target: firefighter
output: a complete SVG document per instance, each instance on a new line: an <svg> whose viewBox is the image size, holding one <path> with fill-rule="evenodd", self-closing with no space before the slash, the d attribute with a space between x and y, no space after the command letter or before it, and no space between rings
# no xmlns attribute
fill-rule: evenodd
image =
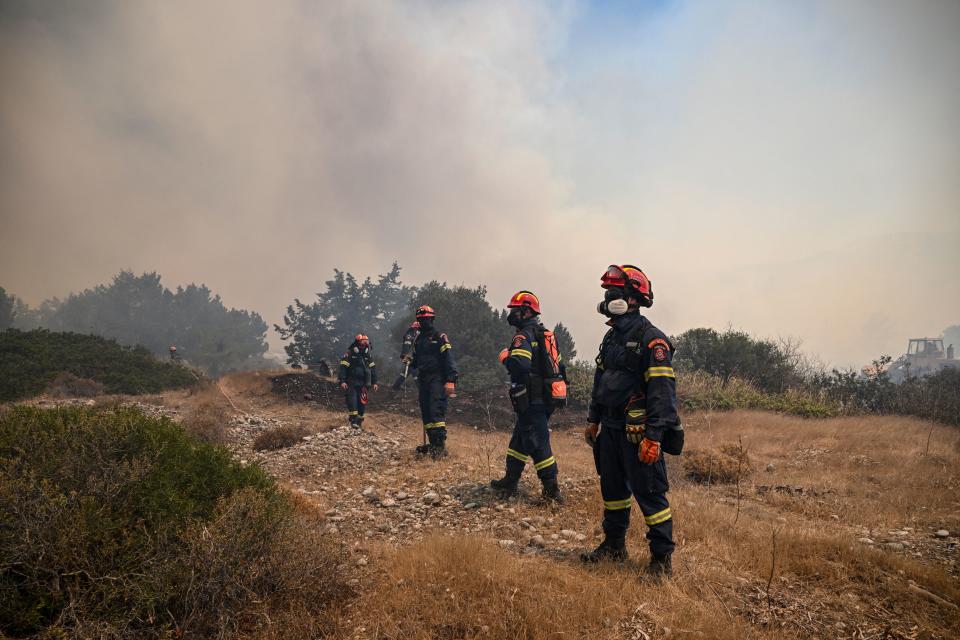
<svg viewBox="0 0 960 640"><path fill-rule="evenodd" d="M358 334L340 361L338 379L342 390L344 390L350 425L356 428L362 428L368 397L368 389L378 390L377 373L369 339L366 335Z"/></svg>
<svg viewBox="0 0 960 640"><path fill-rule="evenodd" d="M446 456L447 452L445 445L447 435L445 417L448 399L455 394L458 375L452 352L452 346L446 334L440 332L434 327L435 313L431 307L424 305L416 309L416 321L419 325L414 343L410 365L417 373L420 406L423 426L429 442L416 448L417 454L428 454L435 458Z"/></svg>
<svg viewBox="0 0 960 640"><path fill-rule="evenodd" d="M603 560L624 561L627 557L625 538L629 525L632 498L636 500L646 524L651 557L648 574L655 577L668 576L672 573L671 557L674 549L672 512L666 496L668 486L666 465L663 456L664 447L676 455L682 445L682 429L678 419L674 372L671 364L673 348L667 337L639 312L653 305L652 283L638 267L611 265L601 278L601 285L605 292L604 301L598 305L598 311L609 317L608 329L598 354L585 438L593 448L604 506L603 517L604 541L594 550L581 556L585 562L597 562Z"/></svg>
<svg viewBox="0 0 960 640"><path fill-rule="evenodd" d="M546 359L545 330L540 321L540 304L537 296L528 291L520 291L513 296L507 306L509 310L506 321L517 330L510 346L500 352L499 360L509 372L511 384L510 396L516 415L513 432L506 453L506 469L504 477L491 481L490 485L505 497L514 495L527 461L531 461L542 484L542 495L545 499L560 502L562 498L557 479L558 466L551 449L548 421L552 410L552 401L546 388L547 377L544 372Z"/></svg>
<svg viewBox="0 0 960 640"><path fill-rule="evenodd" d="M176 346L172 345L169 348L169 357L170 361L177 363L181 362L181 357L178 351Z"/></svg>

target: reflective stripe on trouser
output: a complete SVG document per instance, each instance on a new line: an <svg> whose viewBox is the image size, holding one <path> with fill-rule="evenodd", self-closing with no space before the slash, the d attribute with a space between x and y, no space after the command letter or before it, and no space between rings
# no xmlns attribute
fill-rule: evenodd
<svg viewBox="0 0 960 640"><path fill-rule="evenodd" d="M346 405L348 409L348 415L351 422L356 422L358 418L364 417L366 405L360 399L365 385L356 385L347 383L349 385L345 393Z"/></svg>
<svg viewBox="0 0 960 640"><path fill-rule="evenodd" d="M443 445L446 438L446 430L445 415L447 407L447 399L444 392L444 381L440 376L428 378L419 377L418 381L419 401L422 419L430 444L438 446Z"/></svg>
<svg viewBox="0 0 960 640"><path fill-rule="evenodd" d="M542 479L556 478L558 471L556 460L552 453L548 425L548 415L543 404L531 404L527 411L517 415L506 457L506 476L519 479L528 460L532 461L538 477Z"/></svg>
<svg viewBox="0 0 960 640"><path fill-rule="evenodd" d="M628 442L621 424L619 428L602 427L594 449L595 461L600 478L601 492L604 503L603 530L608 538L623 539L629 527L631 506L634 498L640 508L649 529L646 535L652 554L660 556L673 552L674 546L672 531L673 519L666 493L668 488L665 463L662 459L653 465L643 465L638 458L638 445Z"/></svg>

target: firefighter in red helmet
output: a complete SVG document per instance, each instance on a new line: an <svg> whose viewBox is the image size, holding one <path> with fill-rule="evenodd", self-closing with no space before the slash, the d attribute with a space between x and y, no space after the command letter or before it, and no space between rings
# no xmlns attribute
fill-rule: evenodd
<svg viewBox="0 0 960 640"><path fill-rule="evenodd" d="M632 503L635 499L644 517L651 555L648 574L658 577L672 574L673 516L666 494L668 489L667 472L663 453L680 454L683 431L678 418L674 371L672 365L673 347L666 335L639 312L653 304L652 284L643 271L632 265L611 265L601 278L601 286L605 291L604 299L598 306L598 311L607 317L610 328L603 339L598 355L585 435L593 449L604 504L603 521L604 540L594 551L582 555L583 561L594 562L605 560L624 561L627 556L625 541Z"/></svg>
<svg viewBox="0 0 960 640"><path fill-rule="evenodd" d="M527 462L531 462L542 484L542 494L545 499L560 502L562 497L557 478L558 466L551 448L548 421L553 409L551 389L552 379L556 374L562 377L559 367L560 356L551 332L545 330L540 321L540 302L536 295L528 291L518 291L508 302L508 322L516 331L509 347L500 351L500 360L509 372L511 382L510 396L516 415L513 432L506 452L504 477L491 481L491 486L503 496L512 496L517 492L518 484Z"/></svg>
<svg viewBox="0 0 960 640"><path fill-rule="evenodd" d="M458 375L452 351L452 345L446 334L437 330L434 325L436 314L432 307L424 305L417 308L416 315L417 327L409 366L417 372L419 401L424 429L429 443L417 447L417 454L428 454L435 458L442 457L447 454L445 443L447 435L445 418L448 400L455 392Z"/></svg>
<svg viewBox="0 0 960 640"><path fill-rule="evenodd" d="M375 362L372 355L370 340L366 335L358 334L353 342L340 360L338 377L342 391L344 391L350 424L357 428L362 428L368 397L368 389L372 388L375 391L379 389Z"/></svg>

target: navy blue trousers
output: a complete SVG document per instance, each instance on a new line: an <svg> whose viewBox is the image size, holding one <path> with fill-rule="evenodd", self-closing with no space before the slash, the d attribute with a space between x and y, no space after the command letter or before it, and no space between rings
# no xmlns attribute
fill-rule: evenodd
<svg viewBox="0 0 960 640"><path fill-rule="evenodd" d="M636 500L648 527L647 537L652 555L662 556L673 552L672 515L666 495L668 488L666 465L662 456L656 463L648 465L640 462L638 455L639 445L632 443L627 439L622 425L602 426L594 448L594 456L604 503L603 529L606 537L616 540L623 540L629 527L632 499Z"/></svg>
<svg viewBox="0 0 960 640"><path fill-rule="evenodd" d="M421 377L418 381L419 395L419 402L423 424L426 431L430 444L437 446L443 446L447 436L445 417L447 406L447 399L444 389L445 381L441 378L435 378L425 379Z"/></svg>
<svg viewBox="0 0 960 640"><path fill-rule="evenodd" d="M351 424L358 424L365 414L366 404L366 386L362 384L356 384L348 383L348 387L345 393L346 403L348 410L349 420Z"/></svg>
<svg viewBox="0 0 960 640"><path fill-rule="evenodd" d="M517 414L513 431L506 455L506 474L508 478L519 479L528 460L532 461L538 477L543 480L557 477L558 471L556 460L552 453L548 423L549 414L543 404L531 404L526 411Z"/></svg>

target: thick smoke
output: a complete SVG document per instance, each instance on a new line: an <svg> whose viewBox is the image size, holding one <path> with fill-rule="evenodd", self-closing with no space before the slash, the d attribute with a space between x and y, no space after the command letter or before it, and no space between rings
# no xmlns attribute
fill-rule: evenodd
<svg viewBox="0 0 960 640"><path fill-rule="evenodd" d="M672 2L596 23L602 4L519 1L353 1L33 2L7 0L0 5L0 284L32 302L104 281L121 268L160 271L168 284L204 280L230 304L255 309L274 322L294 295L309 298L336 265L361 274L381 271L398 258L410 283L434 278L489 286L495 305L519 287L540 292L549 319L569 323L586 356L604 328L595 307L598 275L610 261L634 261L651 273L658 298L652 317L672 333L696 325L734 325L761 335L792 334L836 364L860 363L881 352L897 352L909 334L935 331L960 316L958 240L960 71L957 3L835 2L785 4Z"/></svg>

